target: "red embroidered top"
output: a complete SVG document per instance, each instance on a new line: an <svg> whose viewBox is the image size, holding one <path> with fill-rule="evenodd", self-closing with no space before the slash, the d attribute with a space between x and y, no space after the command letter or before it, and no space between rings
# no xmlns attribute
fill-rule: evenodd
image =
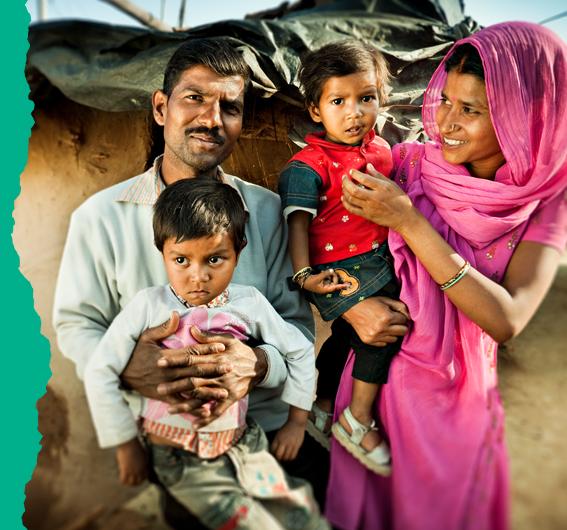
<svg viewBox="0 0 567 530"><path fill-rule="evenodd" d="M319 202L316 215L312 220L309 230L309 243L310 263L314 265L346 259L353 256L363 254L377 247L387 239L387 229L349 212L344 208L340 200L343 174L348 176L349 169L366 170L366 164L371 163L382 175L389 176L393 166L391 151L388 143L371 130L364 138L360 146L351 146L328 141L323 138L324 133L308 134L305 139L308 145L298 153L292 157L288 164L294 161L302 162L314 170L321 179L319 190Z"/></svg>

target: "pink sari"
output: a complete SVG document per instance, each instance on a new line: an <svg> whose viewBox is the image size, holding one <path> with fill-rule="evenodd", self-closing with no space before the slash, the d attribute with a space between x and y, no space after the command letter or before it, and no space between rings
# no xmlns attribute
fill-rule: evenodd
<svg viewBox="0 0 567 530"><path fill-rule="evenodd" d="M414 322L390 368L389 383L384 386L377 409L392 449L393 467L392 478L383 478L368 472L333 441L326 515L335 526L348 530L426 530L504 530L508 523L508 469L503 433L503 412L497 389L496 366L496 343L449 302L396 232L388 236L397 274L402 283L401 298L407 305ZM523 22L495 25L457 43L473 43L482 57L492 120L507 162L497 173L494 181L474 179L464 167L446 164L437 145L439 137L434 118L446 77L443 64L435 71L424 98L423 122L431 144L401 144L394 149L395 178L430 222L457 252L484 274L499 282L519 241L530 240L563 249L567 235L567 209L564 197L567 181L567 47L558 37L541 27ZM353 358L351 353L343 374L335 406L335 417L349 404L352 386L351 372Z"/></svg>

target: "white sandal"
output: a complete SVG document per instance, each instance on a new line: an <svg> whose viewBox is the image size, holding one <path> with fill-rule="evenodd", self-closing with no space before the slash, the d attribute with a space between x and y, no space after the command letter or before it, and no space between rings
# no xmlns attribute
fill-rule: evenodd
<svg viewBox="0 0 567 530"><path fill-rule="evenodd" d="M352 414L348 406L343 412L345 418L351 429L352 433L350 435L338 421L334 423L331 430L335 438L347 451L367 468L376 473L388 477L391 473L391 458L388 446L384 440L376 447L370 451L366 451L360 444L365 435L372 430L377 430L374 419L369 427L360 423Z"/></svg>
<svg viewBox="0 0 567 530"><path fill-rule="evenodd" d="M315 439L318 443L328 450L330 450L330 443L331 429L325 430L329 418L332 418L332 413L324 411L315 403L313 403L311 411L314 419L309 418L306 425L306 429L309 435Z"/></svg>

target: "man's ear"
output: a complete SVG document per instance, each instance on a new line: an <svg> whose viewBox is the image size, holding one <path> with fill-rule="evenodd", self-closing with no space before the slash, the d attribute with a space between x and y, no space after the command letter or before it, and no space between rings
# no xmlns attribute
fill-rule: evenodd
<svg viewBox="0 0 567 530"><path fill-rule="evenodd" d="M308 107L308 110L312 120L317 123L319 123L323 120L321 118L319 109L315 104L311 103Z"/></svg>
<svg viewBox="0 0 567 530"><path fill-rule="evenodd" d="M152 104L153 116L158 125L162 126L164 125L167 113L167 108L168 96L161 90L156 90L152 95Z"/></svg>

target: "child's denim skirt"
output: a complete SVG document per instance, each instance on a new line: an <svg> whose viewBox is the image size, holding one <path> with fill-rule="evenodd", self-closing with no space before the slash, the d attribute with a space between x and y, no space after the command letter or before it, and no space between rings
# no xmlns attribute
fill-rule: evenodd
<svg viewBox="0 0 567 530"><path fill-rule="evenodd" d="M375 294L394 278L392 260L387 244L383 243L375 250L343 260L318 265L313 268L316 273L332 268L341 277L341 283L351 283L350 287L328 294L319 294L306 292L307 299L316 306L325 321L334 320L359 302Z"/></svg>

